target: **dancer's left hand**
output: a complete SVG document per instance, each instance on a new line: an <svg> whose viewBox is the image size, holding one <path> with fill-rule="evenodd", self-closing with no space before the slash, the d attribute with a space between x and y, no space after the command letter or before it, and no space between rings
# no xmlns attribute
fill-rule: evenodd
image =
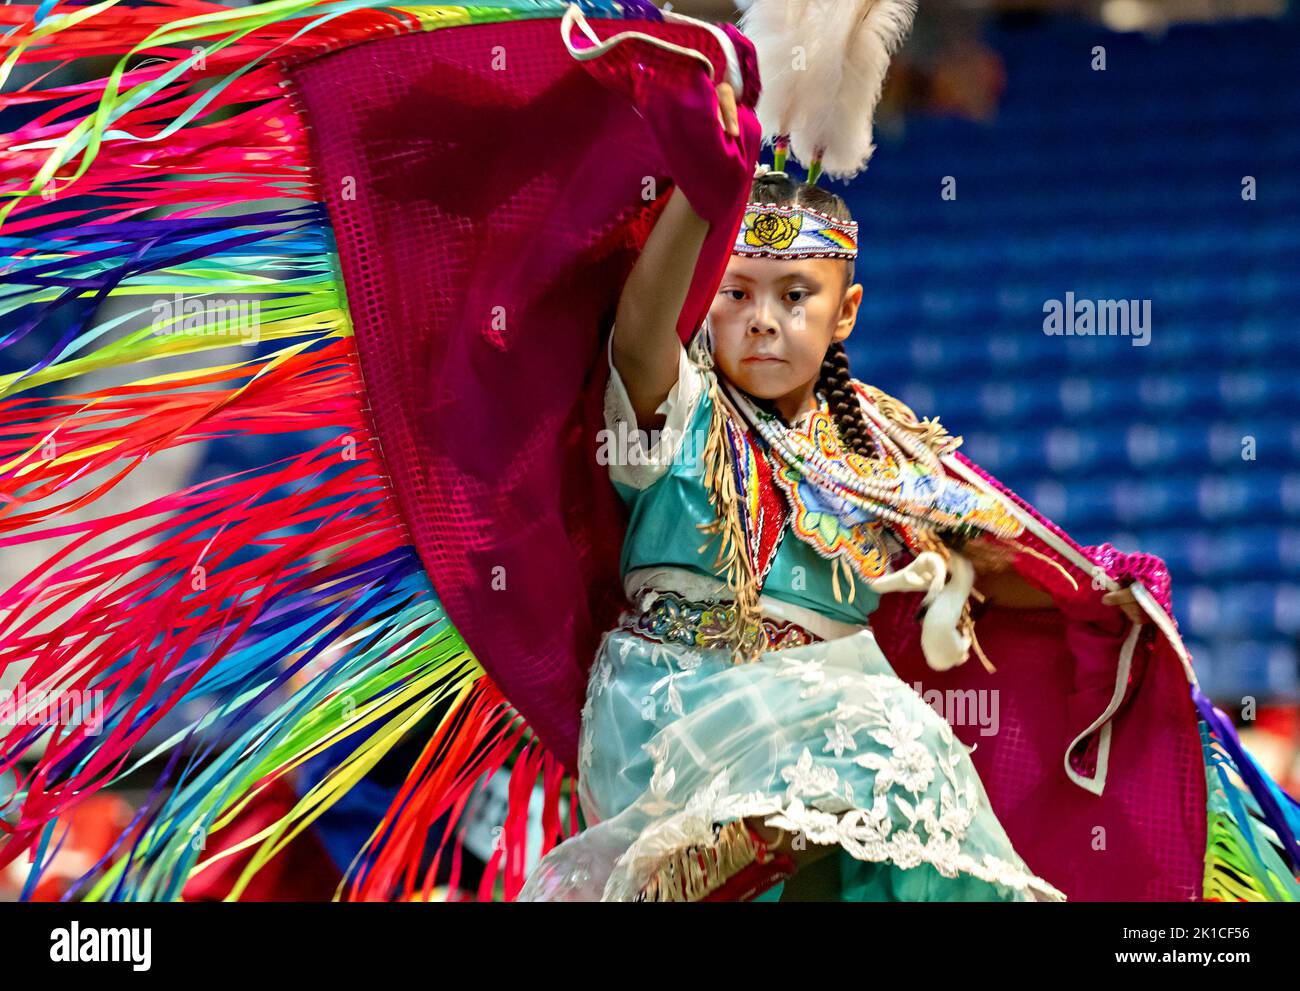
<svg viewBox="0 0 1300 991"><path fill-rule="evenodd" d="M1102 597L1103 604L1117 606L1135 623L1139 625L1144 625L1149 622L1149 618L1137 602L1131 587L1125 587L1108 593Z"/></svg>

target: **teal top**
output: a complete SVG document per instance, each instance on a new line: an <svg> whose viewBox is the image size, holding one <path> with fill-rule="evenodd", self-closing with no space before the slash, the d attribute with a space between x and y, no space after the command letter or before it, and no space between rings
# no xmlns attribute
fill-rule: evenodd
<svg viewBox="0 0 1300 991"><path fill-rule="evenodd" d="M610 379L605 398L605 458L614 486L630 510L630 522L622 549L620 571L623 577L637 568L671 565L720 579L726 576L713 568L721 539L697 528L717 518L703 481L704 444L712 414L709 386L713 371L698 368L682 348L677 382L657 411L668 418L659 432L638 432L634 410L610 355ZM787 523L762 589L763 595L809 609L837 621L863 626L879 602L879 595L858 579L851 604L844 578L839 581L843 601L835 601L832 563L798 537Z"/></svg>

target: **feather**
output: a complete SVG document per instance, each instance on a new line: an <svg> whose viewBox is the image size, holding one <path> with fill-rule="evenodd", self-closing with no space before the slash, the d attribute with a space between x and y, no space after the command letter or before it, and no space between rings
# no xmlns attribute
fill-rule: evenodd
<svg viewBox="0 0 1300 991"><path fill-rule="evenodd" d="M816 5L816 0L747 0L743 2L737 1L743 12L739 25L741 30L755 46L762 88L756 111L765 140L789 134L794 115L796 94L804 73L800 47L809 36L804 17Z"/></svg>
<svg viewBox="0 0 1300 991"><path fill-rule="evenodd" d="M749 0L739 25L755 44L764 89L757 109L765 137L789 134L791 151L806 167L819 160L824 173L847 180L862 170L874 152L873 121L890 60L910 30L916 9L916 0ZM763 106L772 88L771 106Z"/></svg>

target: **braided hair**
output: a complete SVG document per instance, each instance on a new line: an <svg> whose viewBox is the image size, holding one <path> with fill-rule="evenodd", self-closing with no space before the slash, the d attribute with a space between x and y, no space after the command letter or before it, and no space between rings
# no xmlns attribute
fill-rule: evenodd
<svg viewBox="0 0 1300 991"><path fill-rule="evenodd" d="M848 357L842 342L831 343L823 360L817 389L825 395L842 443L849 450L866 457L872 457L877 453L865 421L865 417L852 382Z"/></svg>
<svg viewBox="0 0 1300 991"><path fill-rule="evenodd" d="M867 457L877 454L852 382L848 356L842 342L836 341L831 344L824 357L816 389L825 396L841 441L847 449ZM842 197L817 185L801 181L785 173L769 172L754 178L749 197L750 203L784 206L804 206L843 221L852 221L852 214ZM846 287L853 283L854 263L845 259ZM769 412L780 415L770 402L759 402Z"/></svg>

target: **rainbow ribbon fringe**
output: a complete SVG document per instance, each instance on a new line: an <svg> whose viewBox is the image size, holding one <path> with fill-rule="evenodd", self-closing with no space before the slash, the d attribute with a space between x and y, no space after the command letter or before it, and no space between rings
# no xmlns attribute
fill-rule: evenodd
<svg viewBox="0 0 1300 991"><path fill-rule="evenodd" d="M95 792L150 763L159 779L133 823L65 897L120 900L178 899L193 875L235 854L247 859L229 899L424 719L437 726L397 797L336 892L347 899L428 898L448 842L426 857L428 828L443 817L454 827L477 784L513 764L504 838L484 875L478 896L511 898L522 884L529 804L541 784L546 849L581 828L572 784L483 672L445 615L399 519L370 424L330 223L309 162L306 127L288 87L288 67L331 50L394 34L563 14L561 0L501 0L485 5L401 5L283 0L234 9L201 0L170 0L130 7L108 0L87 6L0 7L0 110L26 118L0 141L0 344L11 357L0 380L0 548L37 544L45 560L0 594L0 666L19 675L28 696L102 698L102 720L26 719L4 727L0 759L1 865L26 854L33 862L24 895L30 895L67 837L60 818ZM108 513L100 497L122 491L144 460L196 443L257 437L310 438L302 452L145 500L129 512ZM362 739L282 820L241 842L205 855L211 841L270 783L359 732ZM62 65L107 58L114 62L103 79L41 86ZM186 727L146 751L146 736L169 713ZM594 17L636 16L635 4L583 3ZM80 375L120 383L85 389ZM232 297L242 303L237 326L228 317ZM16 85L15 70L41 69Z"/></svg>

